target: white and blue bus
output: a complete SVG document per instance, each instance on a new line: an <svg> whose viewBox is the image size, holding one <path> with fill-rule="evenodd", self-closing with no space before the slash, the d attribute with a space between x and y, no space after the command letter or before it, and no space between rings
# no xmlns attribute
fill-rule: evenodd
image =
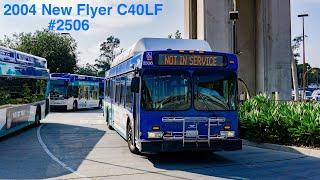
<svg viewBox="0 0 320 180"><path fill-rule="evenodd" d="M49 76L49 71L47 68L47 61L43 58L35 56L0 46L0 120L0 137L18 130L32 124L39 125L41 119L45 118L49 111L49 103L47 87Z"/></svg>
<svg viewBox="0 0 320 180"><path fill-rule="evenodd" d="M130 151L134 153L145 152L192 151L225 151L242 150L242 142L238 137L238 105L237 78L238 62L235 54L213 52L206 41L144 38L139 41L129 49L115 59L110 70L106 72L105 114L106 120L110 129L115 129L123 138L127 140Z"/></svg>
<svg viewBox="0 0 320 180"><path fill-rule="evenodd" d="M90 76L80 75L65 73L52 73L50 76L50 106L52 110L74 110L90 108L102 108L102 105L104 96L104 78Z"/></svg>

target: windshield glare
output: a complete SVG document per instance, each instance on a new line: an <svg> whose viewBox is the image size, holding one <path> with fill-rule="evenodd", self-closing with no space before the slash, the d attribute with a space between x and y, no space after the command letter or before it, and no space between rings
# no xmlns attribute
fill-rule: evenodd
<svg viewBox="0 0 320 180"><path fill-rule="evenodd" d="M194 102L195 109L200 110L236 110L236 76L232 73L225 75L218 75L220 74L213 75L207 72L198 72L200 73L195 73L194 78L195 85Z"/></svg>
<svg viewBox="0 0 320 180"><path fill-rule="evenodd" d="M191 106L191 96L190 92L191 88L190 81L190 77L185 73L180 74L176 73L169 72L167 73L163 73L155 75L153 74L146 74L143 76L142 89L142 105L144 109L149 110L156 110L160 111L171 110L188 110Z"/></svg>

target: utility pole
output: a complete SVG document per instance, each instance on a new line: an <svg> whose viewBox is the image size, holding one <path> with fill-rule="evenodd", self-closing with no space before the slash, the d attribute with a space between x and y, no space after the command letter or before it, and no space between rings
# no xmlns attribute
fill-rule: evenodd
<svg viewBox="0 0 320 180"><path fill-rule="evenodd" d="M310 15L306 14L301 14L297 16L300 18L302 18L303 38L303 74L302 72L303 76L303 98L305 95L307 82L306 84L306 75L305 77L306 69L306 61L305 54L306 56L305 51L305 17L307 17Z"/></svg>

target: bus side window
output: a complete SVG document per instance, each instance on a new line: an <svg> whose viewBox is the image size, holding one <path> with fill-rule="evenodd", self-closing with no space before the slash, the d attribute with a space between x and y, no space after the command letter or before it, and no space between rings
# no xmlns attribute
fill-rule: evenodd
<svg viewBox="0 0 320 180"><path fill-rule="evenodd" d="M88 86L85 86L85 99L89 99L89 91L90 93L89 88Z"/></svg>
<svg viewBox="0 0 320 180"><path fill-rule="evenodd" d="M121 80L121 88L120 99L120 103L124 108L125 106L125 92L126 94L125 89L125 85L126 77L122 77Z"/></svg>
<svg viewBox="0 0 320 180"><path fill-rule="evenodd" d="M106 80L106 83L105 94L107 98L110 98L110 80L108 80L110 79Z"/></svg>
<svg viewBox="0 0 320 180"><path fill-rule="evenodd" d="M98 90L99 92L98 86L92 86L91 89L91 98L95 100L99 99L98 98Z"/></svg>
<svg viewBox="0 0 320 180"><path fill-rule="evenodd" d="M115 103L119 104L120 100L120 89L121 91L119 79L116 80L115 96Z"/></svg>
<svg viewBox="0 0 320 180"><path fill-rule="evenodd" d="M73 96L74 98L78 98L79 96L79 86L74 86L73 89Z"/></svg>
<svg viewBox="0 0 320 180"><path fill-rule="evenodd" d="M111 80L110 81L110 86L111 84L110 91L111 89L110 96L114 104L115 102L115 80L113 79Z"/></svg>
<svg viewBox="0 0 320 180"><path fill-rule="evenodd" d="M29 79L25 78L14 78L0 77L0 85L1 83L0 90L0 106L10 104L27 104L36 102L42 100L44 100L45 96L45 92L44 87L46 87L46 80Z"/></svg>
<svg viewBox="0 0 320 180"><path fill-rule="evenodd" d="M126 98L125 107L129 110L131 110L132 103L132 99L131 84L132 79L131 75L129 76L128 77L126 81L126 91L125 100Z"/></svg>

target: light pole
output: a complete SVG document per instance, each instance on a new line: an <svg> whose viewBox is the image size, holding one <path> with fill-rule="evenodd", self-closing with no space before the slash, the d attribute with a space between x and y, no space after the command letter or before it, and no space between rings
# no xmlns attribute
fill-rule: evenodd
<svg viewBox="0 0 320 180"><path fill-rule="evenodd" d="M303 94L305 94L306 88L306 79L305 75L306 71L306 66L305 51L305 17L307 17L310 15L306 14L301 14L297 16L300 18L302 18L303 34L303 74L302 72L303 76Z"/></svg>

